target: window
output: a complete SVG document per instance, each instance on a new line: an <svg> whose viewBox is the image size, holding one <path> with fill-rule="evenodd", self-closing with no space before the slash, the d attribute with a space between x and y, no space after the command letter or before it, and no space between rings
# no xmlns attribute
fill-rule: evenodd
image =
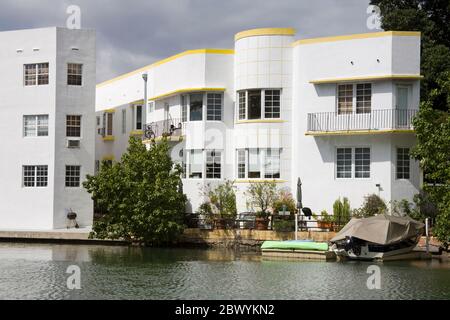
<svg viewBox="0 0 450 320"><path fill-rule="evenodd" d="M123 109L122 112L122 134L125 134L126 132L126 109Z"/></svg>
<svg viewBox="0 0 450 320"><path fill-rule="evenodd" d="M202 121L203 117L202 113L203 111L203 94L190 94L190 121Z"/></svg>
<svg viewBox="0 0 450 320"><path fill-rule="evenodd" d="M207 151L206 156L206 178L209 179L220 179L221 177L221 153L220 151L210 150L212 151Z"/></svg>
<svg viewBox="0 0 450 320"><path fill-rule="evenodd" d="M410 179L410 153L409 155L410 149L408 148L397 148L397 163L396 178L399 179Z"/></svg>
<svg viewBox="0 0 450 320"><path fill-rule="evenodd" d="M96 125L99 126L100 126L101 122L101 120L100 116L97 116L96 119Z"/></svg>
<svg viewBox="0 0 450 320"><path fill-rule="evenodd" d="M66 165L65 182L65 186L68 187L80 187L80 171L81 167L80 166L72 165Z"/></svg>
<svg viewBox="0 0 450 320"><path fill-rule="evenodd" d="M264 90L251 90L238 92L238 108L237 112L238 116L238 120L243 120L276 119L281 117L281 90L277 89L268 89Z"/></svg>
<svg viewBox="0 0 450 320"><path fill-rule="evenodd" d="M265 173L264 177L266 178L275 179L280 178L280 153L279 149L266 149L266 152L264 166Z"/></svg>
<svg viewBox="0 0 450 320"><path fill-rule="evenodd" d="M111 136L113 135L113 113L104 113L103 116L103 121L104 135Z"/></svg>
<svg viewBox="0 0 450 320"><path fill-rule="evenodd" d="M370 148L355 148L355 178L370 178Z"/></svg>
<svg viewBox="0 0 450 320"><path fill-rule="evenodd" d="M238 93L239 98L239 106L238 119L241 120L245 120L246 116L246 92L244 91Z"/></svg>
<svg viewBox="0 0 450 320"><path fill-rule="evenodd" d="M249 120L256 119L261 119L261 91L259 90L250 90L252 91L248 91L248 118Z"/></svg>
<svg viewBox="0 0 450 320"><path fill-rule="evenodd" d="M244 179L246 176L246 150L238 150L237 153L238 173L237 175L239 179Z"/></svg>
<svg viewBox="0 0 450 320"><path fill-rule="evenodd" d="M338 85L338 114L343 114L352 113L353 109L353 84L341 84L343 85Z"/></svg>
<svg viewBox="0 0 450 320"><path fill-rule="evenodd" d="M181 118L182 116L182 122L187 122L187 97L186 95L182 95L181 98L181 103L182 113Z"/></svg>
<svg viewBox="0 0 450 320"><path fill-rule="evenodd" d="M67 115L66 118L66 136L69 137L81 137L81 116L77 115Z"/></svg>
<svg viewBox="0 0 450 320"><path fill-rule="evenodd" d="M94 171L95 169L95 174L97 174L100 170L100 162L99 160L95 160L95 167Z"/></svg>
<svg viewBox="0 0 450 320"><path fill-rule="evenodd" d="M222 119L222 94L216 93L208 93L207 96L207 120L214 121L221 121Z"/></svg>
<svg viewBox="0 0 450 320"><path fill-rule="evenodd" d="M68 85L81 86L82 84L82 69L83 65L81 64L70 63L68 64L67 83Z"/></svg>
<svg viewBox="0 0 450 320"><path fill-rule="evenodd" d="M203 170L202 168L203 164L203 150L191 150L190 155L189 164L190 170L189 174L189 178L202 178L202 174Z"/></svg>
<svg viewBox="0 0 450 320"><path fill-rule="evenodd" d="M265 118L280 118L280 90L265 90Z"/></svg>
<svg viewBox="0 0 450 320"><path fill-rule="evenodd" d="M364 147L365 148L358 147L356 148L337 148L336 161L336 178L370 178L371 154L370 148Z"/></svg>
<svg viewBox="0 0 450 320"><path fill-rule="evenodd" d="M186 179L187 168L186 163L186 150L182 149L181 151L180 149L179 155L181 159L182 175L182 179Z"/></svg>
<svg viewBox="0 0 450 320"><path fill-rule="evenodd" d="M23 187L29 188L32 187L47 187L48 185L48 166L46 165L41 165L39 166L23 166Z"/></svg>
<svg viewBox="0 0 450 320"><path fill-rule="evenodd" d="M44 85L48 85L49 83L49 63L40 63L38 64L25 64L24 67L24 85L27 86Z"/></svg>
<svg viewBox="0 0 450 320"><path fill-rule="evenodd" d="M142 130L143 126L143 122L142 111L143 113L142 105L136 105L133 110L134 126L134 130Z"/></svg>
<svg viewBox="0 0 450 320"><path fill-rule="evenodd" d="M371 111L371 106L372 88L371 83L363 83L361 84L357 84L356 87L356 113L370 113Z"/></svg>
<svg viewBox="0 0 450 320"><path fill-rule="evenodd" d="M48 136L48 115L25 115L24 118L24 137L33 137Z"/></svg>
<svg viewBox="0 0 450 320"><path fill-rule="evenodd" d="M260 154L260 150L258 149L249 149L249 156L248 163L249 161L248 168L249 166L248 173L248 178L260 178L261 176L261 169Z"/></svg>
<svg viewBox="0 0 450 320"><path fill-rule="evenodd" d="M336 159L337 168L336 177L339 178L351 178L352 176L352 148L338 148L337 151L337 161Z"/></svg>

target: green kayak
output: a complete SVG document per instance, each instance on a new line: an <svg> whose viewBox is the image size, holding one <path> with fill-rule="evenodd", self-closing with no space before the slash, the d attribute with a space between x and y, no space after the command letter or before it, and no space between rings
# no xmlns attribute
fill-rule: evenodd
<svg viewBox="0 0 450 320"><path fill-rule="evenodd" d="M297 241L265 241L260 248L263 250L267 250L269 249L274 250L278 249L283 250L307 250L324 251L328 251L328 243L324 242Z"/></svg>

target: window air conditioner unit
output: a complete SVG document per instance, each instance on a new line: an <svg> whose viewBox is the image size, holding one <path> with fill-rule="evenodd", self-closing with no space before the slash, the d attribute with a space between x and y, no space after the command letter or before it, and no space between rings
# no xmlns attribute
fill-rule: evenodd
<svg viewBox="0 0 450 320"><path fill-rule="evenodd" d="M74 139L68 139L67 142L67 147L70 148L80 148L80 140Z"/></svg>

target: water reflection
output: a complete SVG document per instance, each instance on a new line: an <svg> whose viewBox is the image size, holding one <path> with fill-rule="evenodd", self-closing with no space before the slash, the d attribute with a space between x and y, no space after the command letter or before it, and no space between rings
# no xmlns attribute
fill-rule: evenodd
<svg viewBox="0 0 450 320"><path fill-rule="evenodd" d="M253 252L224 250L182 249L163 249L110 246L13 244L2 243L0 247L0 299L375 299L450 299L450 263L436 260L380 263L382 290L370 290L366 287L368 262L329 262L269 260ZM77 264L81 269L82 290L69 291L66 286L67 266Z"/></svg>

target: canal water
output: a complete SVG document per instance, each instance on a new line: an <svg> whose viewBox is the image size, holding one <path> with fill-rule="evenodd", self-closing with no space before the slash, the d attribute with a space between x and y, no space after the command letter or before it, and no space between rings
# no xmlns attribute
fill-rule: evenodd
<svg viewBox="0 0 450 320"><path fill-rule="evenodd" d="M20 244L0 243L0 299L209 299L450 299L450 263L437 260L375 263L379 267L381 289L369 289L367 283L369 276L368 269L374 262L319 262L270 260L252 252L239 252L223 250L189 249L162 249L103 246ZM67 282L74 285L79 270L81 289L68 290ZM67 274L68 268L76 274ZM377 282L369 281L372 285Z"/></svg>

